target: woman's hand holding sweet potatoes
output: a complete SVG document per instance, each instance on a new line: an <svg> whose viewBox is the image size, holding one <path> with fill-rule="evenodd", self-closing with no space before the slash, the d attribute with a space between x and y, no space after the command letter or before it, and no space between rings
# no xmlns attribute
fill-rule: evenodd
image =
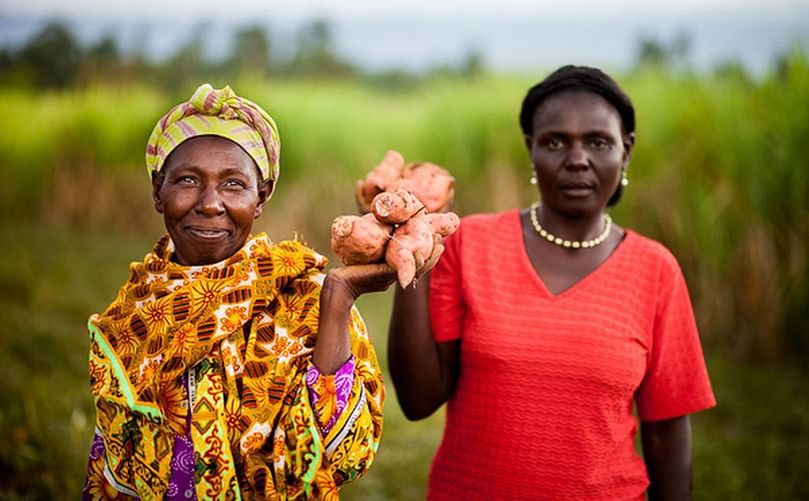
<svg viewBox="0 0 809 501"><path fill-rule="evenodd" d="M385 291L395 281L397 276L396 271L386 263L356 264L333 268L329 272L326 280L331 287L344 289L351 299L355 300L362 294Z"/></svg>

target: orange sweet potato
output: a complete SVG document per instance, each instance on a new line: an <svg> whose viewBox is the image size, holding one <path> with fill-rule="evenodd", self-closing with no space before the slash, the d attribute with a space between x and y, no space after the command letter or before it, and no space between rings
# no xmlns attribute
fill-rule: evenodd
<svg viewBox="0 0 809 501"><path fill-rule="evenodd" d="M444 249L442 240L457 230L460 219L453 213L443 213L450 207L454 192L454 179L446 169L428 162L414 163L405 166L402 154L390 149L381 162L362 180L357 181L355 194L358 206L365 216L342 216L336 219L332 226L332 246L339 259L346 265L379 262L383 259L396 270L399 283L403 288L408 286L417 275L430 269L436 263Z"/></svg>
<svg viewBox="0 0 809 501"><path fill-rule="evenodd" d="M428 221L423 216L416 216L396 228L385 253L385 260L391 267L397 270L398 281L403 288L407 287L414 279L417 271L421 268L427 259L431 256L435 242L432 229Z"/></svg>
<svg viewBox="0 0 809 501"><path fill-rule="evenodd" d="M460 224L460 219L454 212L447 212L445 213L439 213L425 214L422 216L430 225L433 232L439 235L443 238L447 237L455 232L458 228Z"/></svg>
<svg viewBox="0 0 809 501"><path fill-rule="evenodd" d="M435 164L428 162L421 162L417 163L410 163L402 169L402 181L398 184L403 188L413 192L426 208L428 212L439 212L448 208L454 195L454 179L447 170Z"/></svg>
<svg viewBox="0 0 809 501"><path fill-rule="evenodd" d="M440 257L443 253L445 249L444 245L440 242L444 239L437 233L433 235L434 239L434 244L432 254L427 259L423 265L417 271L417 276L426 272L433 268L438 261Z"/></svg>
<svg viewBox="0 0 809 501"><path fill-rule="evenodd" d="M424 205L419 200L412 192L400 188L392 191L385 191L375 196L371 204L371 211L376 217L380 221L387 224L398 224L403 223L424 209Z"/></svg>
<svg viewBox="0 0 809 501"><path fill-rule="evenodd" d="M458 216L453 213L428 214L422 211L397 226L388 225L379 221L372 212L361 216L349 215L337 217L332 224L332 248L342 263L348 265L374 263L385 261L396 270L399 283L404 288L413 282L417 274L425 272L434 266L444 249L442 240L456 231L460 222Z"/></svg>
<svg viewBox="0 0 809 501"><path fill-rule="evenodd" d="M400 153L394 150L388 150L385 155L382 161L369 172L364 180L357 181L355 197L359 208L362 213L368 213L370 205L376 195L386 190L394 188L401 178L404 165L404 158Z"/></svg>
<svg viewBox="0 0 809 501"><path fill-rule="evenodd" d="M337 217L332 224L331 246L335 253L342 263L348 265L381 262L385 255L387 242L390 238L393 227L378 221L373 214L369 213L363 216L347 215Z"/></svg>

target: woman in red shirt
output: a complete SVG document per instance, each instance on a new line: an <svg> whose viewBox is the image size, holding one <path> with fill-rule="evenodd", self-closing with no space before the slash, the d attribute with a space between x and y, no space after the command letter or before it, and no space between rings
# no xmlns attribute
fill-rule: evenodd
<svg viewBox="0 0 809 501"><path fill-rule="evenodd" d="M675 257L659 243L612 223L606 209L618 201L627 182L627 170L635 139L634 109L629 98L611 78L595 68L564 66L530 89L521 105L520 120L541 201L526 209L465 217L458 232L446 240L442 260L412 288L397 290L389 335L389 357L391 373L399 402L409 419L422 419L447 402L445 433L432 464L428 489L429 499L643 499L647 490L651 498L682 499L691 496L691 435L688 415L715 405L686 285ZM634 440L639 421L644 459L635 451Z"/></svg>

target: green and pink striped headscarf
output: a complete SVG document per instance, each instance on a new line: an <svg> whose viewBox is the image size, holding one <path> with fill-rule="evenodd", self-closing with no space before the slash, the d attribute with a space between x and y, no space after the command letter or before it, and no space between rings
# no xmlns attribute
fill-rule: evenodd
<svg viewBox="0 0 809 501"><path fill-rule="evenodd" d="M264 180L276 181L279 175L280 140L276 124L271 116L254 102L236 95L229 86L217 90L207 83L198 87L189 101L176 105L158 121L148 141L146 151L146 164L150 175L159 172L169 154L184 141L192 137L206 135L214 135L229 139L240 145L254 160Z"/></svg>

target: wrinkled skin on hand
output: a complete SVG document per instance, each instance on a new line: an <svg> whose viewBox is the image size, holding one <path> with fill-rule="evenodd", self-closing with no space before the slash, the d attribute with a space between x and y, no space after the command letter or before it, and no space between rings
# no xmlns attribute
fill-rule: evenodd
<svg viewBox="0 0 809 501"><path fill-rule="evenodd" d="M333 283L335 287L342 287L355 299L363 294L383 291L396 281L396 271L386 263L375 263L371 264L362 264L336 267L329 271L327 279Z"/></svg>

